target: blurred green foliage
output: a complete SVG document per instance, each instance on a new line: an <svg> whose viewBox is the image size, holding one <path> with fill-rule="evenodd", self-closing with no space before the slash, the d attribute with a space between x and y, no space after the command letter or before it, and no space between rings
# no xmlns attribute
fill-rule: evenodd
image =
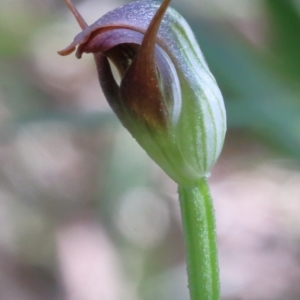
<svg viewBox="0 0 300 300"><path fill-rule="evenodd" d="M299 11L296 9L295 2L282 0L264 1L266 12L265 18L269 21L268 35L263 44L263 49L254 47L243 38L226 28L225 29L217 24L202 24L191 18L191 24L194 29L207 60L223 91L228 115L228 124L230 129L242 129L268 145L274 150L284 155L292 155L298 159L300 152L300 111L299 88L297 84L299 73L298 49L300 41L297 36L297 29L300 25Z"/></svg>

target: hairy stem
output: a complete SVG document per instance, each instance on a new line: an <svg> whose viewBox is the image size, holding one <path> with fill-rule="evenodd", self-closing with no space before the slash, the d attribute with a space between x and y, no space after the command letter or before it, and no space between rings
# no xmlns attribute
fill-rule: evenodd
<svg viewBox="0 0 300 300"><path fill-rule="evenodd" d="M186 251L187 262L188 280L191 300L219 300L220 293L218 260L214 211L207 180L208 179L204 178L193 186L179 186L178 189L179 194L182 218L184 239Z"/></svg>

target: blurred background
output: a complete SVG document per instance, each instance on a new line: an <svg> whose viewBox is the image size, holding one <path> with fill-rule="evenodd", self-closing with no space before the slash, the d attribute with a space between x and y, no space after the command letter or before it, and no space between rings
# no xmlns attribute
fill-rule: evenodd
<svg viewBox="0 0 300 300"><path fill-rule="evenodd" d="M63 58L55 53L69 44L80 30L74 19L61 0L1 0L0 5L0 275L0 300L154 300L188 300L188 295L179 206L175 184L151 161L114 117L103 96L98 83L92 56L85 55L79 61L73 55ZM300 0L173 0L172 5L190 22L210 67L222 89L228 114L228 132L221 158L212 171L210 183L216 211L222 290L222 300L295 300L300 299L300 92ZM120 0L73 0L89 24L106 12L124 3Z"/></svg>

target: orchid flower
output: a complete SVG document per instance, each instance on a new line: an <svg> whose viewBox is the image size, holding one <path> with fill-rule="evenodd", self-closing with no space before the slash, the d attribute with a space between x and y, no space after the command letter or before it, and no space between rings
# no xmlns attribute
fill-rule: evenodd
<svg viewBox="0 0 300 300"><path fill-rule="evenodd" d="M169 6L170 0L164 0L161 4L148 0L135 1L124 5L104 15L89 27L70 0L64 0L76 18L82 30L68 47L58 52L61 55L67 55L76 50L76 57L80 59L83 53L92 53L95 59L100 85L109 104L124 126L148 154L179 186L179 196L181 205L188 264L189 286L192 300L219 300L219 281L214 219L214 214L207 184L207 178L222 149L226 130L226 115L223 99L215 79L209 69L202 53L189 26L182 16ZM112 71L111 65L115 65L120 77L120 83L118 83Z"/></svg>

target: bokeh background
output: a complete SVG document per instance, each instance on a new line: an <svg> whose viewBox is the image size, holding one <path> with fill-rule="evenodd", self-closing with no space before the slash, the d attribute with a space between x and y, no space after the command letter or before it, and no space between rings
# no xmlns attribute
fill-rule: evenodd
<svg viewBox="0 0 300 300"><path fill-rule="evenodd" d="M152 162L114 117L103 96L98 83L92 56L85 56L79 61L73 55L63 58L55 53L67 45L80 30L74 19L61 0L0 0L0 300L188 300L188 295L179 208L175 184ZM300 84L300 0L173 0L172 4L190 23L223 93L228 114L228 132L222 156L212 171L210 183L216 211L222 290L222 300L300 300ZM120 0L73 0L89 24L93 22L106 12L124 3Z"/></svg>

